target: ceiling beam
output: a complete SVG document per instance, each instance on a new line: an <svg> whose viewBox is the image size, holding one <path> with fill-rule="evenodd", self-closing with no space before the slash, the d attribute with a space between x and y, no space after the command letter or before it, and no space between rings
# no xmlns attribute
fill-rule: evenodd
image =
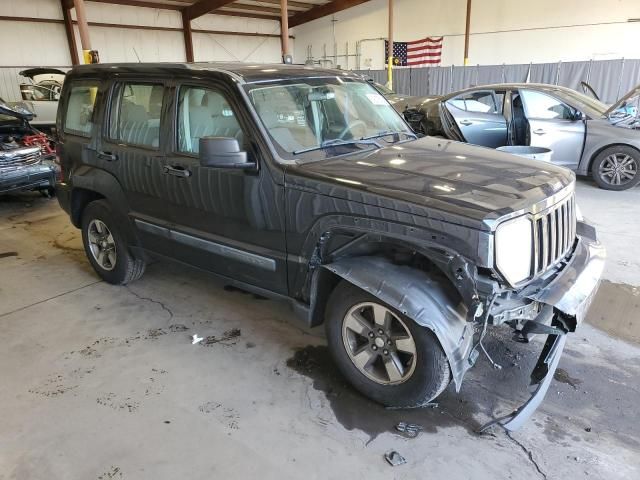
<svg viewBox="0 0 640 480"><path fill-rule="evenodd" d="M187 19L192 20L229 4L235 0L200 0L195 3L189 6L185 7L184 11Z"/></svg>
<svg viewBox="0 0 640 480"><path fill-rule="evenodd" d="M334 0L326 4L317 6L305 12L295 14L289 21L289 28L292 28L319 18L325 17L349 8L368 2L369 0Z"/></svg>
<svg viewBox="0 0 640 480"><path fill-rule="evenodd" d="M265 7L256 5L242 4L234 2L225 7L227 9L231 9L245 11L253 11L262 13L266 13L278 15L280 14L280 9L278 8Z"/></svg>
<svg viewBox="0 0 640 480"><path fill-rule="evenodd" d="M301 2L297 1L288 1L288 9L292 9L291 8L299 10L303 10L305 11L316 6L316 4L306 3ZM251 1L263 4L272 4L280 6L281 0L245 0L247 1ZM245 5L244 3L240 3L236 2L236 5Z"/></svg>

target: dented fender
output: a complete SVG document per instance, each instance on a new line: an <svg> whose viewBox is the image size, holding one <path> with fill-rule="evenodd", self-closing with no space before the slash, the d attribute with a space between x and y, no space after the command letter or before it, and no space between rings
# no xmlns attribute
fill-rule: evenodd
<svg viewBox="0 0 640 480"><path fill-rule="evenodd" d="M365 256L346 258L322 266L338 276L373 295L383 302L422 326L431 329L438 339L448 359L456 388L459 392L465 372L474 364L469 359L473 343L474 325L466 321L468 309L453 285L443 276L434 277L423 271L404 265L398 265L383 257Z"/></svg>

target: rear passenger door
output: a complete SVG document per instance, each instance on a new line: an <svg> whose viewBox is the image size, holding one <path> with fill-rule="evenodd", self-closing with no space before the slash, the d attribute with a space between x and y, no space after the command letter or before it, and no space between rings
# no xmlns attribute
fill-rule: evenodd
<svg viewBox="0 0 640 480"><path fill-rule="evenodd" d="M172 215L175 228L171 237L180 244L173 255L185 262L246 283L280 293L287 293L286 272L286 256L283 213L284 189L273 180L269 170L263 163L253 137L254 133L244 105L231 102L228 98L236 98L237 94L227 94L212 85L177 85L174 95L175 107L172 116L174 122L172 151L168 153L164 173L167 182ZM251 160L258 164L258 168L249 170L226 168L201 167L199 159L199 139L208 136L236 138Z"/></svg>
<svg viewBox="0 0 640 480"><path fill-rule="evenodd" d="M165 177L162 172L165 158L165 143L160 131L161 121L165 114L167 89L164 83L132 80L117 81L112 87L108 110L105 116L102 139L96 154L104 169L113 173L123 188L131 210L131 214L140 228L140 221L157 225L168 225L170 220L167 208L167 194ZM165 254L168 248L165 244L158 244L156 236L149 235L138 227L145 247Z"/></svg>

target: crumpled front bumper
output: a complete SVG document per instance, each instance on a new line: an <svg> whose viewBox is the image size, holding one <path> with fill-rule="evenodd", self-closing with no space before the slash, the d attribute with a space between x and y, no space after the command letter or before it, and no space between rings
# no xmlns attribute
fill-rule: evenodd
<svg viewBox="0 0 640 480"><path fill-rule="evenodd" d="M529 399L520 407L510 414L486 424L479 430L482 431L494 424L499 424L511 431L516 430L524 424L542 402L552 380L564 348L568 333L572 332L583 321L596 293L604 267L606 255L605 248L597 241L595 228L583 222L578 222L577 228L578 240L572 258L557 276L550 281L536 282L526 287L522 293L524 297L543 303L553 308L554 315L552 323L561 333L548 335L547 340L532 374L532 385L538 385Z"/></svg>
<svg viewBox="0 0 640 480"><path fill-rule="evenodd" d="M53 188L55 184L55 167L52 162L45 161L35 165L25 166L9 169L0 169L0 194L5 194L17 192L49 188Z"/></svg>

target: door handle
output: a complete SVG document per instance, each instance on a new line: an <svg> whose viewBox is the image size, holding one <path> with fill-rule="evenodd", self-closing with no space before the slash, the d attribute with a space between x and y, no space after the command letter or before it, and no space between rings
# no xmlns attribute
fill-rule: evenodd
<svg viewBox="0 0 640 480"><path fill-rule="evenodd" d="M101 159L108 161L117 161L118 159L117 155L113 154L114 153L108 152L98 151L97 154L98 158Z"/></svg>
<svg viewBox="0 0 640 480"><path fill-rule="evenodd" d="M538 130L534 130L533 133L537 135L542 135L546 134L546 131L542 129L536 129Z"/></svg>
<svg viewBox="0 0 640 480"><path fill-rule="evenodd" d="M188 169L180 165L173 165L175 166L168 165L164 165L164 173L170 175L182 178L187 178L191 176L192 172Z"/></svg>
<svg viewBox="0 0 640 480"><path fill-rule="evenodd" d="M468 126L473 124L473 122L468 120L464 120L460 121L461 124L465 126Z"/></svg>

